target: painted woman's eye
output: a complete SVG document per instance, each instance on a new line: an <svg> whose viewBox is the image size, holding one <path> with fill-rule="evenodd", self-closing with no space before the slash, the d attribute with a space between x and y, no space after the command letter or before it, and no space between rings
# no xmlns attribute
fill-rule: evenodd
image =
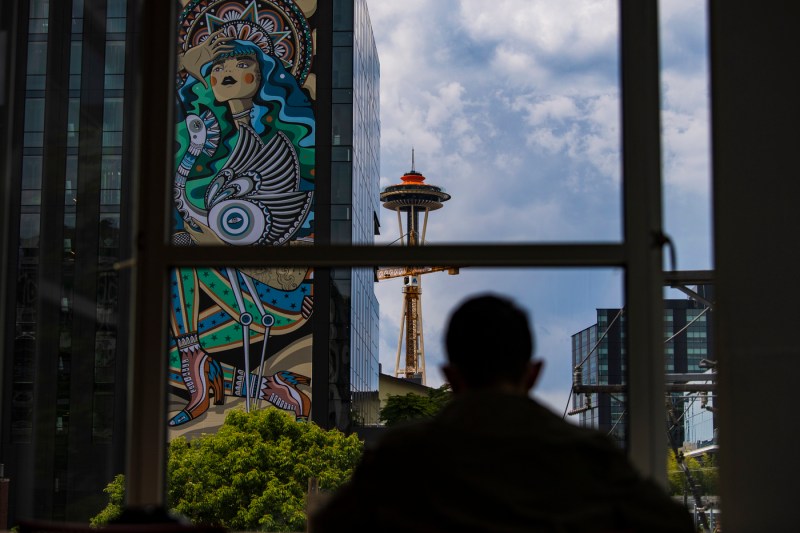
<svg viewBox="0 0 800 533"><path fill-rule="evenodd" d="M212 67L212 72L219 72L223 70L223 69L222 65L216 65Z"/></svg>
<svg viewBox="0 0 800 533"><path fill-rule="evenodd" d="M249 67L249 64L245 62L239 62L237 65L238 68L244 69Z"/></svg>

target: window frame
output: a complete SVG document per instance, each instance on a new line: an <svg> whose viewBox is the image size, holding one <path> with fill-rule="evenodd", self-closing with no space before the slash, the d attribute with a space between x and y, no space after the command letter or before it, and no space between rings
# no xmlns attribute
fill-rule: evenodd
<svg viewBox="0 0 800 533"><path fill-rule="evenodd" d="M174 54L162 53L174 46L175 1L164 4L163 0L139 0L138 13L161 13L149 22L147 39L137 39L138 57L134 71L132 141L134 188L134 256L118 268L132 267L134 283L130 326L127 455L127 497L129 505L163 504L165 499L166 417L166 317L168 269L178 266L281 266L302 264L314 267L371 267L389 264L416 266L446 264L458 267L616 267L624 269L628 323L627 366L629 390L628 454L641 474L666 484L663 397L664 393L662 223L658 24L657 0L619 0L621 93L623 225L623 241L616 243L537 244L474 244L416 247L389 247L327 246L270 248L268 254L261 248L211 247L170 247L168 235L173 136ZM161 98L154 97L153 79L162 80Z"/></svg>

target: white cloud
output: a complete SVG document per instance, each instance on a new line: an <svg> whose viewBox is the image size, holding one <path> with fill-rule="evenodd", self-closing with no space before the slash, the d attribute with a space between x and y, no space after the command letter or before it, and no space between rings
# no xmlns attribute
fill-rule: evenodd
<svg viewBox="0 0 800 533"><path fill-rule="evenodd" d="M577 58L596 53L599 49L615 47L617 15L616 1L608 0L562 0L555 2L544 0L503 0L492 2L477 0L463 0L460 4L460 14L464 26L473 38L516 42L533 53L539 53L566 58Z"/></svg>

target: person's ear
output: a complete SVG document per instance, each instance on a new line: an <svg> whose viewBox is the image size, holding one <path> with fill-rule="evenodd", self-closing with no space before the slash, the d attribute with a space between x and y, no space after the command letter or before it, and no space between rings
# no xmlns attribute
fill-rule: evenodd
<svg viewBox="0 0 800 533"><path fill-rule="evenodd" d="M536 360L528 362L526 371L525 376L524 386L526 391L530 391L535 385L540 375L543 365L543 360Z"/></svg>
<svg viewBox="0 0 800 533"><path fill-rule="evenodd" d="M442 365L442 370L453 392L454 393L458 393L466 389L463 377L457 367L448 364Z"/></svg>

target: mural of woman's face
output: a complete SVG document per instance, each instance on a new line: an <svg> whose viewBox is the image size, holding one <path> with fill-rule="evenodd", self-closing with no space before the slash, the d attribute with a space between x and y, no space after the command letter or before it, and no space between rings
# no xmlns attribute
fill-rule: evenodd
<svg viewBox="0 0 800 533"><path fill-rule="evenodd" d="M224 102L234 99L250 99L257 93L261 79L260 67L254 56L239 56L222 59L213 64L210 75L210 83L216 99L220 102Z"/></svg>

